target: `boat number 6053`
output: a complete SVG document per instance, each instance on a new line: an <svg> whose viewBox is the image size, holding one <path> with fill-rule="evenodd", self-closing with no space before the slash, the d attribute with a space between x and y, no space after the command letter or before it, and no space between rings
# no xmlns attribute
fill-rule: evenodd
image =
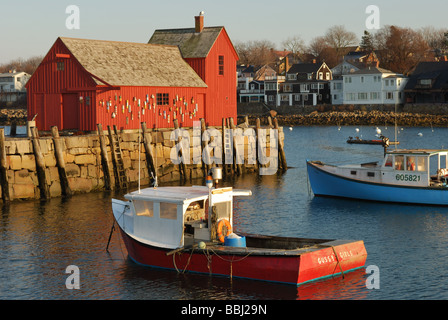
<svg viewBox="0 0 448 320"><path fill-rule="evenodd" d="M417 182L420 181L420 176L418 175L400 174L396 174L396 180L407 181L413 181Z"/></svg>

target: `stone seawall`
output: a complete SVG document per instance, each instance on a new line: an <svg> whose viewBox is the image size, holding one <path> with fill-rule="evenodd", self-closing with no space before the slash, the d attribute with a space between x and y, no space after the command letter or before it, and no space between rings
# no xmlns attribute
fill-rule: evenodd
<svg viewBox="0 0 448 320"><path fill-rule="evenodd" d="M0 166L1 189L7 188L8 192L1 191L2 199L8 201L23 199L35 199L51 197L59 197L64 195L64 180L68 185L71 194L92 192L96 191L118 189L116 168L108 131L104 130L102 135L96 134L90 134L74 136L42 136L38 138L3 138L0 144L0 158L4 160ZM190 156L189 164L176 164L171 160L176 151L176 145L181 142L172 139L172 129L161 129L157 131L147 130L144 135L141 130L118 132L118 138L126 181L130 188L135 188L140 180L140 186L146 186L153 183L151 164L156 168L158 183L173 182L181 183L204 177L209 166L202 161L203 157L194 159L195 155L202 155L204 144L194 139L193 128L184 129L190 139L188 149ZM259 163L252 163L249 158L249 154L257 154L253 144L248 136L242 136L240 140L235 140L234 147L238 149L244 160L242 165L232 164L226 174L242 174L246 172L257 172ZM222 152L222 144L217 142L218 146L208 154L215 156L217 152ZM58 147L62 152L63 169L58 159ZM279 141L283 142L284 138L282 128L279 128ZM264 152L270 147L268 134ZM247 126L240 127L242 133L251 128ZM101 138L104 138L105 148L102 148ZM150 157L144 148L149 146ZM0 138L4 137L2 128L0 131ZM216 128L221 135L222 128ZM65 174L60 174L62 168ZM212 142L217 138L211 137ZM104 165L104 158L108 160Z"/></svg>
<svg viewBox="0 0 448 320"><path fill-rule="evenodd" d="M381 125L389 124L390 125L396 123L401 126L424 127L434 126L435 127L443 127L448 126L448 115L441 115L423 114L404 112L397 113L388 111L357 111L349 112L341 111L319 112L315 111L305 115L277 115L279 124L283 126L290 126L303 125L307 126L314 125Z"/></svg>
<svg viewBox="0 0 448 320"><path fill-rule="evenodd" d="M307 106L290 106L270 107L276 114L279 124L284 126L307 125L380 125L397 123L397 125L406 126L448 126L448 105L444 104L416 105L414 104L407 104L403 105L329 105ZM269 109L266 105L254 104L238 104L238 116L248 116L250 119L262 115L269 114Z"/></svg>

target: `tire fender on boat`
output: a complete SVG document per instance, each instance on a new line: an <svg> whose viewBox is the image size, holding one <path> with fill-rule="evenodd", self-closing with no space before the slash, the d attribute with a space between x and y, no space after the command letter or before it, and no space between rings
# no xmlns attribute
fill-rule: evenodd
<svg viewBox="0 0 448 320"><path fill-rule="evenodd" d="M225 237L231 234L232 232L232 228L228 219L222 218L224 219L220 219L217 226L217 236L220 242L224 243ZM226 234L223 234L223 230L224 226L226 227L225 229L227 230Z"/></svg>

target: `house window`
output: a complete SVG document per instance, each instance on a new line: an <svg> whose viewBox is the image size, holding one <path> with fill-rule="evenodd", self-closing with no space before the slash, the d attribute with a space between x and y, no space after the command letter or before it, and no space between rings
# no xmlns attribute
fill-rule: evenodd
<svg viewBox="0 0 448 320"><path fill-rule="evenodd" d="M330 80L330 73L328 72L326 72L326 80Z"/></svg>
<svg viewBox="0 0 448 320"><path fill-rule="evenodd" d="M363 83L364 83L364 78L362 75L360 78L360 82Z"/></svg>
<svg viewBox="0 0 448 320"><path fill-rule="evenodd" d="M296 80L297 79L296 74L288 74L287 77L288 80Z"/></svg>
<svg viewBox="0 0 448 320"><path fill-rule="evenodd" d="M319 72L319 80L323 80L323 72Z"/></svg>
<svg viewBox="0 0 448 320"><path fill-rule="evenodd" d="M64 62L57 62L57 71L64 71Z"/></svg>
<svg viewBox="0 0 448 320"><path fill-rule="evenodd" d="M355 93L346 93L346 100L355 100Z"/></svg>
<svg viewBox="0 0 448 320"><path fill-rule="evenodd" d="M367 100L367 93L358 93L358 100Z"/></svg>
<svg viewBox="0 0 448 320"><path fill-rule="evenodd" d="M271 102L275 101L274 100L274 96L273 95L269 95L268 97L268 101Z"/></svg>
<svg viewBox="0 0 448 320"><path fill-rule="evenodd" d="M386 92L386 99L391 99L389 100L393 99L393 92Z"/></svg>
<svg viewBox="0 0 448 320"><path fill-rule="evenodd" d="M266 83L266 90L277 90L277 84L275 83Z"/></svg>
<svg viewBox="0 0 448 320"><path fill-rule="evenodd" d="M294 87L290 84L285 84L284 89L285 92L291 92L293 91L292 88Z"/></svg>
<svg viewBox="0 0 448 320"><path fill-rule="evenodd" d="M156 101L157 105L168 105L169 103L169 94L167 93L157 93L156 97Z"/></svg>
<svg viewBox="0 0 448 320"><path fill-rule="evenodd" d="M218 56L218 62L219 70L218 74L220 75L224 75L224 56L220 56L222 55Z"/></svg>
<svg viewBox="0 0 448 320"><path fill-rule="evenodd" d="M344 77L345 83L352 83L352 81L351 77Z"/></svg>
<svg viewBox="0 0 448 320"><path fill-rule="evenodd" d="M308 84L301 84L300 87L300 91L303 92L309 92L310 88L310 85Z"/></svg>
<svg viewBox="0 0 448 320"><path fill-rule="evenodd" d="M294 100L296 101L300 101L300 95L299 94L295 94L294 96Z"/></svg>
<svg viewBox="0 0 448 320"><path fill-rule="evenodd" d="M380 98L380 96L378 92L371 92L370 95L370 99L372 100L376 100Z"/></svg>

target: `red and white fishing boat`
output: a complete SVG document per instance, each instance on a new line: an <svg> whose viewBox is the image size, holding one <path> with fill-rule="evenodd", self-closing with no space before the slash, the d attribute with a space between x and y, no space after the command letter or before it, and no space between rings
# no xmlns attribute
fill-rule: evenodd
<svg viewBox="0 0 448 320"><path fill-rule="evenodd" d="M364 266L367 255L363 241L297 238L233 233L233 196L249 196L252 192L245 190L237 190L230 187L212 187L212 182L209 177L206 186L151 187L125 194L126 201L112 199L112 205L114 218L119 227L130 258L137 263L142 265L176 270L180 272L193 272L232 277L237 277L299 285L308 282L345 273ZM219 177L220 172L216 170Z"/></svg>

